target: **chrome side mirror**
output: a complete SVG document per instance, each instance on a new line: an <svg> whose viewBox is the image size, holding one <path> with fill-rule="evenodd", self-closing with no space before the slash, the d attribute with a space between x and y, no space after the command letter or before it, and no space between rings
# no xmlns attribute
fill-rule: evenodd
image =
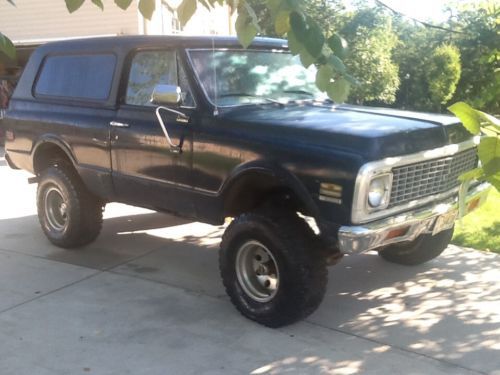
<svg viewBox="0 0 500 375"><path fill-rule="evenodd" d="M180 87L173 85L159 84L154 87L151 99L151 103L159 105L176 105L180 104L182 99L182 95Z"/></svg>

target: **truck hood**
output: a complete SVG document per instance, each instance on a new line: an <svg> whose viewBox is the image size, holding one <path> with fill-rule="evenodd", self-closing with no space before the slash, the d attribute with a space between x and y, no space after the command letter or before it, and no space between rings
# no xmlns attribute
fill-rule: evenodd
<svg viewBox="0 0 500 375"><path fill-rule="evenodd" d="M229 110L224 110L220 115L221 120L247 134L251 133L258 138L261 133L266 138L272 137L276 140L334 148L361 155L367 160L377 160L387 157L403 155L440 147L449 144L462 142L472 137L454 116L421 113L380 108L345 105L321 105L310 103L288 105L284 107L270 105L237 107Z"/></svg>

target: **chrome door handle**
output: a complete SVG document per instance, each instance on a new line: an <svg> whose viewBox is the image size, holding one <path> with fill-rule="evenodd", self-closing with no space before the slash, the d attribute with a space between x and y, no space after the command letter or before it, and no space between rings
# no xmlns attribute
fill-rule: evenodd
<svg viewBox="0 0 500 375"><path fill-rule="evenodd" d="M127 128L129 127L129 124L125 123L123 123L115 121L111 121L110 124L110 126L116 127Z"/></svg>

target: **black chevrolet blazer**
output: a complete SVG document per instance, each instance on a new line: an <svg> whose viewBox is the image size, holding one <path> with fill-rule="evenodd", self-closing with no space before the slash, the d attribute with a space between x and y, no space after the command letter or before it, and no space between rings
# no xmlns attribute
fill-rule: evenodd
<svg viewBox="0 0 500 375"><path fill-rule="evenodd" d="M11 167L24 169L36 175L29 181L38 183L37 201L40 223L49 240L60 247L79 247L96 239L101 228L103 207L107 202L118 201L220 225L232 217L223 237L220 252L220 267L225 288L235 306L247 317L270 327L288 324L309 315L321 303L327 283L327 265L336 263L344 253L376 250L385 260L412 266L432 259L445 250L453 231L459 189L467 211L483 203L489 187L483 183L460 188L457 176L477 166L475 142L455 117L335 104L315 87L315 66L307 69L287 49L286 40L256 39L249 49L242 49L235 38L207 37L161 37L117 37L66 41L46 44L34 51L14 93L4 123L6 131L6 156Z"/></svg>

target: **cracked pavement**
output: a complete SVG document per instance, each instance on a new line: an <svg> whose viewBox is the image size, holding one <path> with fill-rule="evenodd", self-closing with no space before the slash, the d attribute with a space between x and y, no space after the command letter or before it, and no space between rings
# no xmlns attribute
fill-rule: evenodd
<svg viewBox="0 0 500 375"><path fill-rule="evenodd" d="M78 250L65 250L52 246L44 236L37 222L35 199L36 186L27 184L27 173L8 169L0 148L0 374L246 374L365 374L500 374L500 256L452 246L439 258L417 268L388 264L373 253L345 257L339 265L329 268L329 284L323 305L305 321L277 330L262 327L240 316L224 293L217 266L217 248L223 228L192 222L167 215L119 204L107 205L103 230L96 242Z"/></svg>

